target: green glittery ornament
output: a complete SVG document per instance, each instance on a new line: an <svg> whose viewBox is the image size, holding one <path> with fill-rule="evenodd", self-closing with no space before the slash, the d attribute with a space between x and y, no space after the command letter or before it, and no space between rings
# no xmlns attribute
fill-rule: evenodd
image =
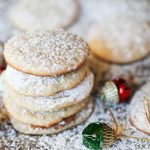
<svg viewBox="0 0 150 150"><path fill-rule="evenodd" d="M113 129L109 127L106 123L102 123L98 122L96 123L92 123L90 124L84 129L82 133L83 137L83 144L88 148L92 150L101 150L105 147L107 147L111 145L112 145L112 144L115 140L115 133Z"/></svg>
<svg viewBox="0 0 150 150"><path fill-rule="evenodd" d="M137 137L131 135L127 135L123 134L123 129L117 122L110 108L109 110L110 112L115 124L115 128L112 128L105 123L98 122L92 123L91 123L84 129L82 133L83 137L83 144L88 148L92 150L102 150L103 148L107 148L112 145L115 141L121 137L127 138L131 138L148 142L150 142L150 139Z"/></svg>

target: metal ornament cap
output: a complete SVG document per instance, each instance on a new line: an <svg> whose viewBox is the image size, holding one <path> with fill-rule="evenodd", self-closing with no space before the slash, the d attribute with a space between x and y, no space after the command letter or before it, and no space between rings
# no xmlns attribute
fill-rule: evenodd
<svg viewBox="0 0 150 150"><path fill-rule="evenodd" d="M118 103L119 101L119 96L118 89L116 85L113 81L108 81L108 83L107 81L101 91L101 96L104 102L109 105L113 105Z"/></svg>

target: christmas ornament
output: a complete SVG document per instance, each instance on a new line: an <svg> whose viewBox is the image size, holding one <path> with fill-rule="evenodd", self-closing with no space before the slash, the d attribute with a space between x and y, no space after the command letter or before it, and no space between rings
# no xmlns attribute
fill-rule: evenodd
<svg viewBox="0 0 150 150"><path fill-rule="evenodd" d="M102 150L103 147L107 147L108 146L113 144L111 143L113 143L115 139L115 138L114 134L115 136L114 130L107 125L108 124L98 122L96 123L92 123L90 124L84 129L82 135L83 133L83 144L88 148L94 150Z"/></svg>
<svg viewBox="0 0 150 150"><path fill-rule="evenodd" d="M132 88L128 85L124 79L118 78L120 79L115 79L111 81L106 82L104 86L105 87L102 87L101 93L101 97L105 103L109 105L113 105L118 103L120 102L124 102L130 98L133 92Z"/></svg>
<svg viewBox="0 0 150 150"><path fill-rule="evenodd" d="M106 123L97 122L95 123L91 123L84 129L82 133L83 137L83 144L88 148L92 150L102 150L103 148L107 148L111 146L113 143L122 137L127 138L132 138L145 141L149 141L150 143L150 139L145 138L141 138L128 135L123 134L123 129L117 122L111 110L109 109L115 123L115 126L113 127L108 126Z"/></svg>
<svg viewBox="0 0 150 150"><path fill-rule="evenodd" d="M106 148L112 145L120 136L122 132L122 130L121 126L118 125L115 118L113 114L110 109L110 111L112 116L114 120L116 125L115 129L109 126L105 123L98 122L96 123L92 123L90 124L84 129L82 133L83 137L83 144L88 148L94 150L103 150L101 149Z"/></svg>
<svg viewBox="0 0 150 150"><path fill-rule="evenodd" d="M4 66L2 67L0 67L0 74L7 68Z"/></svg>

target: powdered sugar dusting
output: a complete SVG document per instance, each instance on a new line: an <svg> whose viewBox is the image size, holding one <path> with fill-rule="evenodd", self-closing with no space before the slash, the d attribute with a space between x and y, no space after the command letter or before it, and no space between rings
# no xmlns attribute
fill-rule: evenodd
<svg viewBox="0 0 150 150"><path fill-rule="evenodd" d="M52 95L59 92L63 90L69 89L75 86L82 81L86 74L87 74L88 70L87 64L85 64L79 69L75 71L65 75L63 75L56 77L46 77L36 76L24 73L16 70L9 66L7 66L4 77L5 81L14 89L18 92L29 96L47 96ZM13 75L13 79L12 77Z"/></svg>
<svg viewBox="0 0 150 150"><path fill-rule="evenodd" d="M30 136L19 133L13 129L9 122L5 122L1 123L0 130L0 149L5 150L29 149L36 150L43 150L47 149L54 150L87 150L82 144L82 131L85 126L91 122L98 121L105 121L109 122L112 121L108 113L103 113L103 106L99 102L99 98L93 98L97 100L95 110L91 117L83 124L76 127L72 129L56 135L50 136L42 135L44 136ZM111 78L122 76L129 77L130 79L130 76L139 84L150 81L150 68L149 66L150 62L150 58L148 58L143 61L137 62L133 64L122 66L118 65L114 65L106 64L110 67L104 75L103 73L103 78L102 82ZM86 5L83 9L85 15L79 20L83 20L75 25L74 29L71 29L75 32L79 34L80 33L83 37L87 38L87 31L89 27L93 22L86 18L90 16L92 19L97 7L99 7L97 10L100 11L99 4L101 7L101 0L80 0L82 7ZM150 143L132 139L121 139L116 142L109 150L150 150ZM149 19L149 8L149 0L145 0L139 1L135 0L129 1L124 0L124 2L132 3L139 10L135 12L133 8L133 13L139 17L142 11L138 11L144 8L145 14L143 13L143 19ZM127 117L127 113L129 109L129 105L128 104L124 105L119 105L113 109L115 114L121 123L125 124ZM147 135L137 130L128 123L126 133L131 134L139 137L143 137L150 138ZM7 37L6 35L10 34L10 30L4 28L0 31L4 31L0 35ZM111 4L117 2L115 5L119 4L118 1L114 1L110 0L108 3L111 8ZM11 6L10 1L8 0L1 0L0 4L7 2L9 3L7 5ZM6 12L4 8L0 14L2 14ZM4 22L0 21L0 24L3 23L5 28L6 26ZM98 16L102 13L95 13L96 16ZM4 89L3 88L0 83L0 89ZM104 4L107 0L103 0ZM129 11L126 11L126 15ZM2 96L2 93L0 93L0 96ZM4 114L1 111L0 114ZM92 5L96 3L97 1L96 5ZM4 21L4 19L0 18L1 19ZM119 9L121 8L117 7Z"/></svg>
<svg viewBox="0 0 150 150"><path fill-rule="evenodd" d="M7 87L8 89L8 95L10 95L15 102L20 106L27 108L31 110L40 111L51 111L60 109L61 107L68 106L74 104L76 104L80 102L84 99L89 96L93 87L94 77L92 73L90 72L80 84L73 88L69 90L66 90L62 92L56 94L52 96L46 97L38 97L24 96L18 93L17 93L11 89L9 91L9 89L6 85L6 95L7 93ZM21 103L20 104L20 99L23 102Z"/></svg>
<svg viewBox="0 0 150 150"><path fill-rule="evenodd" d="M147 104L146 100L150 101L150 94L149 90L150 92L149 86L150 88L150 83L147 83L147 84L143 86L141 90L137 92L133 98L130 108L130 116L133 122L134 120L135 124L137 127L138 128L147 132L150 133L150 127L148 119L146 115L147 111L148 111Z"/></svg>
<svg viewBox="0 0 150 150"><path fill-rule="evenodd" d="M57 29L59 30L47 31L37 30L33 32L28 32L14 37L8 41L5 45L4 55L8 63L15 66L22 71L37 75L55 75L68 72L74 70L84 63L87 58L89 54L89 49L86 43L83 39L76 35L70 33L61 29Z"/></svg>
<svg viewBox="0 0 150 150"><path fill-rule="evenodd" d="M6 107L10 115L11 116L20 121L25 123L30 124L37 126L49 126L58 123L65 118L69 117L77 113L83 109L84 109L87 104L88 104L89 99L87 99L76 105L74 105L70 107L63 108L57 111L50 112L48 111L32 111L19 106L14 103L10 97L6 97L5 95L4 102Z"/></svg>
<svg viewBox="0 0 150 150"><path fill-rule="evenodd" d="M72 126L74 126L86 120L90 115L92 113L93 107L94 106L92 101L90 101L86 107L81 111L75 115L72 119L67 121L67 119L65 125L66 126L59 127L60 123L57 125L50 128L38 128L40 127L34 128L29 125L31 124L26 124L19 121L14 118L11 118L11 121L14 127L20 131L22 131L24 133L36 134L47 133L47 134L58 132L66 128L68 128Z"/></svg>
<svg viewBox="0 0 150 150"><path fill-rule="evenodd" d="M21 148L24 149L37 149L42 150L46 149L59 150L61 149L66 150L87 150L82 143L82 134L81 134L84 127L91 122L98 121L104 121L110 123L111 126L112 124L112 118L111 118L109 113L108 112L104 114L104 110L102 109L102 105L97 98L96 107L94 111L94 112L90 118L83 124L76 127L70 130L67 130L63 132L56 135L48 136L45 135L41 136L32 136L21 134L15 131L9 123L5 122L1 125L0 148L8 150L11 149ZM150 146L149 142L144 142L132 139L123 139L122 137L122 139L116 142L115 142L113 146L108 149L111 150L115 150L120 148L121 149L125 150L129 149L133 150L138 149L145 150L149 150ZM126 105L118 105L117 107L113 108L113 111L115 115L119 119L120 123L125 124L126 117L127 113L126 113L130 106ZM145 134L138 131L134 128L128 123L127 129L126 129L125 133L128 134L136 136L149 138L149 136L145 135Z"/></svg>
<svg viewBox="0 0 150 150"><path fill-rule="evenodd" d="M142 21L137 20L133 18L125 17L120 17L119 20L117 16L113 16L111 17L105 18L106 20L99 23L91 27L89 33L89 37L88 41L92 44L92 42L101 43L101 44L106 43L103 45L112 50L112 57L117 58L122 56L127 60L131 59L137 55L141 55L141 56L145 55L149 53L150 41L150 28L148 24Z"/></svg>
<svg viewBox="0 0 150 150"><path fill-rule="evenodd" d="M98 22L102 23L108 20L110 16L116 17L117 22L110 21L110 25L112 25L113 26L118 24L119 25L121 23L120 18L122 21L124 17L124 21L122 22L127 22L127 24L130 24L130 20L132 24L132 20L143 20L143 22L149 22L150 20L150 15L149 17L150 9L150 1L148 0L141 0L143 1L135 0L131 0L133 1L127 0L113 0L115 1L109 0L81 0L81 5L83 9L82 10L81 15L78 22L75 25L70 28L70 30L81 35L85 39L87 39L87 32L92 25ZM120 33L117 34L121 36L122 32ZM106 30L107 32L107 27Z"/></svg>
<svg viewBox="0 0 150 150"><path fill-rule="evenodd" d="M11 15L11 19L14 24L15 25L19 28L23 30L28 30L43 29L51 29L60 27L64 27L68 26L73 22L76 17L78 13L78 8L77 4L75 0L60 0L62 1L56 0L45 0L44 3L40 0L31 0L33 1L27 0L23 0L21 1L17 1L18 3L12 8ZM40 11L39 9L40 7Z"/></svg>

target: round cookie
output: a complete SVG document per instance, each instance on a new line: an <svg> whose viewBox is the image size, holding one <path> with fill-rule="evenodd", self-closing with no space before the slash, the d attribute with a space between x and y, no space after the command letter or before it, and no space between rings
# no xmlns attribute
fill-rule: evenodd
<svg viewBox="0 0 150 150"><path fill-rule="evenodd" d="M78 69L86 61L89 54L89 49L87 43L80 37L69 32L62 30L64 29L59 29L57 30L50 30L46 31L42 30L38 30L31 32L23 33L10 39L5 45L4 54L5 59L8 64L17 70L27 73L39 76L53 76L65 74L73 71Z"/></svg>
<svg viewBox="0 0 150 150"><path fill-rule="evenodd" d="M145 133L150 134L150 112L148 112L150 110L150 93L149 91L150 87L150 83L145 84L137 93L136 93L131 102L130 107L130 120L132 125L137 129ZM149 110L148 109L148 102L149 104Z"/></svg>
<svg viewBox="0 0 150 150"><path fill-rule="evenodd" d="M131 17L122 16L118 20L118 16L113 16L107 18L99 23L96 24L91 27L88 34L88 39L89 45L91 50L95 55L103 60L114 63L124 64L133 62L141 59L147 56L150 52L150 27L147 22L145 22L142 20L135 19Z"/></svg>
<svg viewBox="0 0 150 150"><path fill-rule="evenodd" d="M7 84L19 93L29 96L49 96L64 90L73 88L74 87L80 83L84 78L86 75L88 71L88 69L87 64L86 64L82 66L77 70L68 74L55 77L45 77L32 75L28 74L18 71L10 66L8 65L4 74L4 79ZM12 77L13 75L13 79Z"/></svg>
<svg viewBox="0 0 150 150"><path fill-rule="evenodd" d="M111 65L101 60L92 53L89 58L89 67L90 67L92 72L93 72L95 76L94 77L95 81L94 86L95 89L99 87L100 85L100 81L103 81L107 79L104 79L108 76L107 75L109 72L111 68Z"/></svg>
<svg viewBox="0 0 150 150"><path fill-rule="evenodd" d="M18 131L25 134L34 134L38 135L45 134L53 134L58 133L75 126L85 121L91 114L93 110L94 106L93 102L91 101L82 111L75 115L75 118L73 120L66 123L63 121L58 124L58 125L48 128L39 128L41 127L33 128L30 124L26 124L24 123L19 121L12 117L10 118L11 120L11 122L14 128Z"/></svg>
<svg viewBox="0 0 150 150"><path fill-rule="evenodd" d="M78 18L79 14L79 4L77 0L45 0L44 2L40 0L31 0L33 1L27 0L21 0L23 1L19 1L12 9L10 15L12 22L15 26L22 30L26 31L30 30L43 29L52 29L62 27L67 27L69 26Z"/></svg>
<svg viewBox="0 0 150 150"><path fill-rule="evenodd" d="M37 97L25 96L21 94L18 93L5 83L4 86L6 90L5 91L5 95L8 95L12 101L16 103L18 106L23 107L29 110L34 111L47 111L51 112L53 111L57 111L60 109L68 107L75 105L79 103L84 99L89 96L92 90L94 82L94 77L92 73L90 72L84 79L80 84L73 88L69 90L66 90L62 92L56 94L52 96L46 97Z"/></svg>
<svg viewBox="0 0 150 150"><path fill-rule="evenodd" d="M43 112L38 112L30 111L24 108L17 105L12 101L10 97L5 97L4 99L4 103L7 110L9 114L18 120L25 123L40 126L44 126L48 127L58 123L63 120L63 119L73 115L77 113L83 109L87 104L89 102L88 98L84 100L78 104L71 106L72 107L63 108L58 111L48 112L49 111Z"/></svg>

